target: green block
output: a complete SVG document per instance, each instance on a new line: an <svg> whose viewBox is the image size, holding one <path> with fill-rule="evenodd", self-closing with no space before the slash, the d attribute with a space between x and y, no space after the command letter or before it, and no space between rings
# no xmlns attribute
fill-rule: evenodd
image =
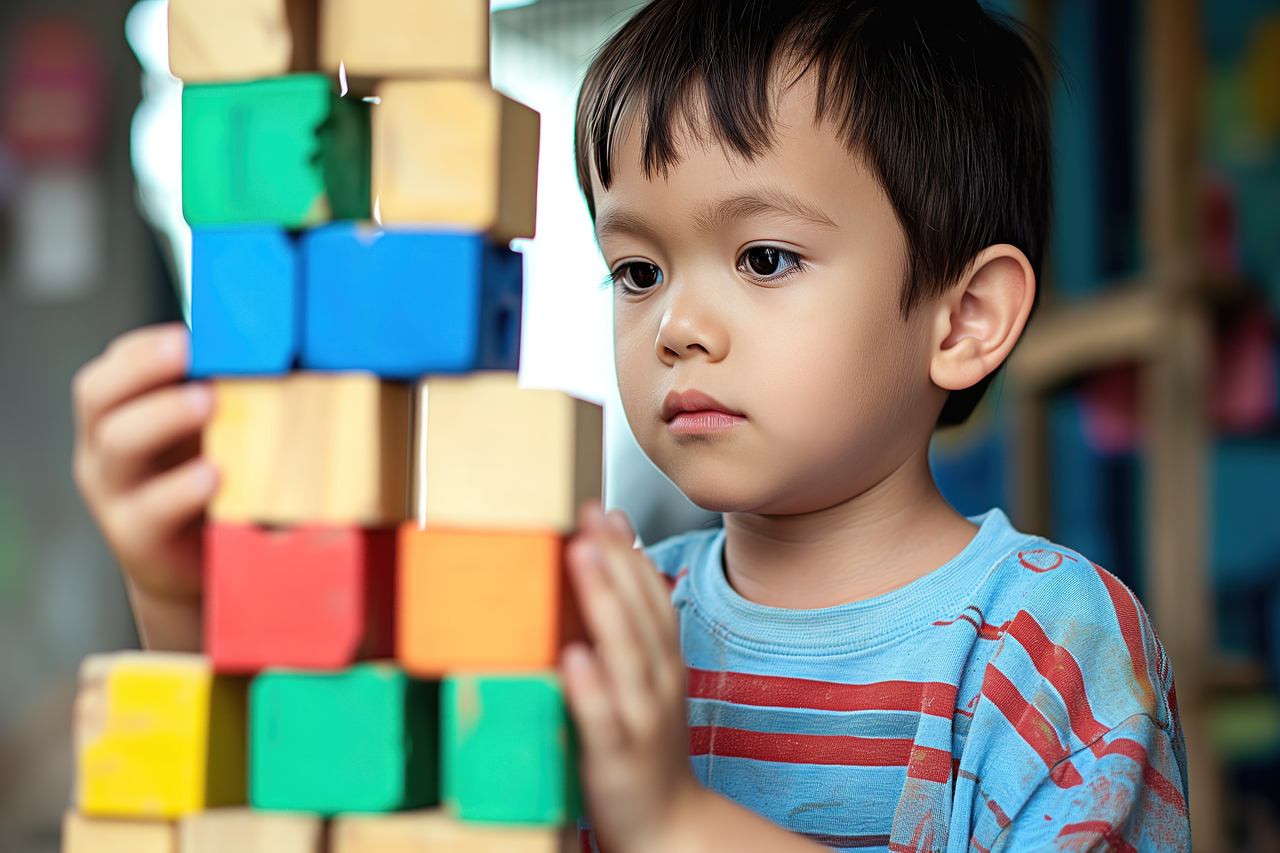
<svg viewBox="0 0 1280 853"><path fill-rule="evenodd" d="M444 801L458 818L473 821L538 824L559 824L576 819L582 810L575 744L558 677L550 674L526 675L454 675L444 679L441 700L441 739Z"/></svg>
<svg viewBox="0 0 1280 853"><path fill-rule="evenodd" d="M250 803L260 809L313 812L327 815L339 812L384 812L430 805L437 802L439 684L412 679L390 664L362 664L340 672L307 672L292 670L270 670L255 678L250 689Z"/></svg>
<svg viewBox="0 0 1280 853"><path fill-rule="evenodd" d="M183 215L192 226L265 222L293 228L313 225L332 219L362 219L370 217L370 130L368 105L353 97L339 98L325 75L301 74L246 82L185 85L182 96Z"/></svg>

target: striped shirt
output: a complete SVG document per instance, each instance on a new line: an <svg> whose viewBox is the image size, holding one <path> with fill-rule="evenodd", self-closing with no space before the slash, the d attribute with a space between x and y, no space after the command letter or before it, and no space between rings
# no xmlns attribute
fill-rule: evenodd
<svg viewBox="0 0 1280 853"><path fill-rule="evenodd" d="M701 783L792 831L838 850L940 851L1055 850L1177 851L1190 849L1184 750L1169 663L1140 603L1119 581L1075 552L1017 532L998 509L975 520L981 528L970 544L949 563L906 586L869 600L818 610L785 610L750 603L731 589L723 571L724 530L700 531L669 539L648 551L658 568L672 581L688 675L691 762Z"/></svg>

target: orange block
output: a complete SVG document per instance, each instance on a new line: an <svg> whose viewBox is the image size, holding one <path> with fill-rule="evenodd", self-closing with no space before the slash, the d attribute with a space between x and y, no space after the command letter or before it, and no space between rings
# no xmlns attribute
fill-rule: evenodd
<svg viewBox="0 0 1280 853"><path fill-rule="evenodd" d="M560 649L568 642L585 638L575 598L565 574L563 556L565 537L555 532L492 532L428 527L422 530L412 521L400 527L397 658L406 671L419 676L436 676L461 670L508 670L545 669L557 666Z"/></svg>

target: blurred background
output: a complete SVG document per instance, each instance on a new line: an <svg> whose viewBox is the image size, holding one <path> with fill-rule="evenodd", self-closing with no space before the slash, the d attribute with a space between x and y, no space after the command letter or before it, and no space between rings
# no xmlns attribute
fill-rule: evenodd
<svg viewBox="0 0 1280 853"><path fill-rule="evenodd" d="M1275 330L1280 301L1280 0L1003 0L987 4L1031 26L1055 61L1056 221L1040 307L1018 352L970 423L938 434L931 454L939 485L956 508L971 514L1002 505L1024 527L1078 549L1122 578L1146 604L1174 663L1192 760L1197 850L1280 851L1280 368ZM164 0L1 0L0 5L0 723L0 853L54 852L70 786L70 710L77 662L88 652L132 647L137 642L116 568L72 485L69 386L73 372L118 333L142 324L185 316L190 238L180 213L180 90L167 68ZM564 389L607 405L610 502L628 508L649 541L716 520L688 504L638 451L618 410L610 350L609 301L585 206L574 182L571 142L576 89L593 50L641 4L634 0L498 0L492 16L493 84L543 114L537 239L519 244L527 256L522 383Z"/></svg>

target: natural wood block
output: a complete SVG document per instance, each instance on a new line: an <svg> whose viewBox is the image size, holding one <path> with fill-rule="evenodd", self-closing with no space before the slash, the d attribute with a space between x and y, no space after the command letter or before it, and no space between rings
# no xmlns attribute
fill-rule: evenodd
<svg viewBox="0 0 1280 853"><path fill-rule="evenodd" d="M179 823L180 853L324 853L325 829L323 819L313 814L261 811L242 807L214 809L186 817Z"/></svg>
<svg viewBox="0 0 1280 853"><path fill-rule="evenodd" d="M174 825L166 821L148 821L105 818L91 818L74 811L67 811L63 817L61 847L62 853L179 853Z"/></svg>
<svg viewBox="0 0 1280 853"><path fill-rule="evenodd" d="M398 658L408 671L431 677L457 670L493 669L506 670L555 668L563 645L586 638L574 596L563 567L563 536L553 532L489 532L431 528L421 529L409 521L401 526L398 590Z"/></svg>
<svg viewBox="0 0 1280 853"><path fill-rule="evenodd" d="M187 82L247 79L313 70L316 66L316 0L170 0L168 7L168 32L170 72Z"/></svg>
<svg viewBox="0 0 1280 853"><path fill-rule="evenodd" d="M559 825L574 821L582 811L576 745L558 676L550 672L533 674L453 674L444 680L441 690L440 727L442 803L461 820L506 823Z"/></svg>
<svg viewBox="0 0 1280 853"><path fill-rule="evenodd" d="M376 77L417 77L422 76L464 78L487 81L489 76L489 1L484 0L320 0L320 52L322 69L337 74L341 61L349 75Z"/></svg>
<svg viewBox="0 0 1280 853"><path fill-rule="evenodd" d="M245 785L245 680L216 676L208 659L198 655L132 652L88 656L80 667L80 689L76 704L77 805L85 815L168 818L219 805L244 803Z"/></svg>
<svg viewBox="0 0 1280 853"><path fill-rule="evenodd" d="M498 243L534 235L539 135L538 113L496 92L482 81L386 81L376 88L380 103L373 111L373 189L383 223L417 224L489 232Z"/></svg>
<svg viewBox="0 0 1280 853"><path fill-rule="evenodd" d="M360 659L391 657L394 647L394 580L396 557L396 532L391 529L371 529L349 526L298 526L275 528L214 522L206 528L204 540L204 649L219 672L254 673L267 666L330 669L345 667Z"/></svg>
<svg viewBox="0 0 1280 853"><path fill-rule="evenodd" d="M528 827L474 824L460 821L439 810L424 810L379 816L344 815L334 820L331 833L331 853L559 853L564 849L564 833L552 827Z"/></svg>
<svg viewBox="0 0 1280 853"><path fill-rule="evenodd" d="M272 223L288 228L305 227L332 219L364 219L370 215L370 106L355 97L340 98L327 77L317 74L298 74L243 82L188 84L182 90L182 200L184 217L192 226Z"/></svg>
<svg viewBox="0 0 1280 853"><path fill-rule="evenodd" d="M408 466L409 390L406 385L381 381L368 373L327 374L300 372L281 378L225 379L213 381L217 408L204 434L204 454L220 469L220 485L209 510L214 520L284 524L304 523L373 526L390 526L405 518Z"/></svg>
<svg viewBox="0 0 1280 853"><path fill-rule="evenodd" d="M363 664L336 672L266 671L254 680L251 689L250 757L250 801L259 809L314 812L327 815L347 811L382 812L433 805L438 800L439 683L414 680L390 664Z"/></svg>
<svg viewBox="0 0 1280 853"><path fill-rule="evenodd" d="M602 483L603 424L601 407L557 391L518 389L515 373L489 372L460 376L433 376L420 385L415 495L415 511L425 524L496 530L554 530L568 533L575 527L577 509L583 501L600 498Z"/></svg>

